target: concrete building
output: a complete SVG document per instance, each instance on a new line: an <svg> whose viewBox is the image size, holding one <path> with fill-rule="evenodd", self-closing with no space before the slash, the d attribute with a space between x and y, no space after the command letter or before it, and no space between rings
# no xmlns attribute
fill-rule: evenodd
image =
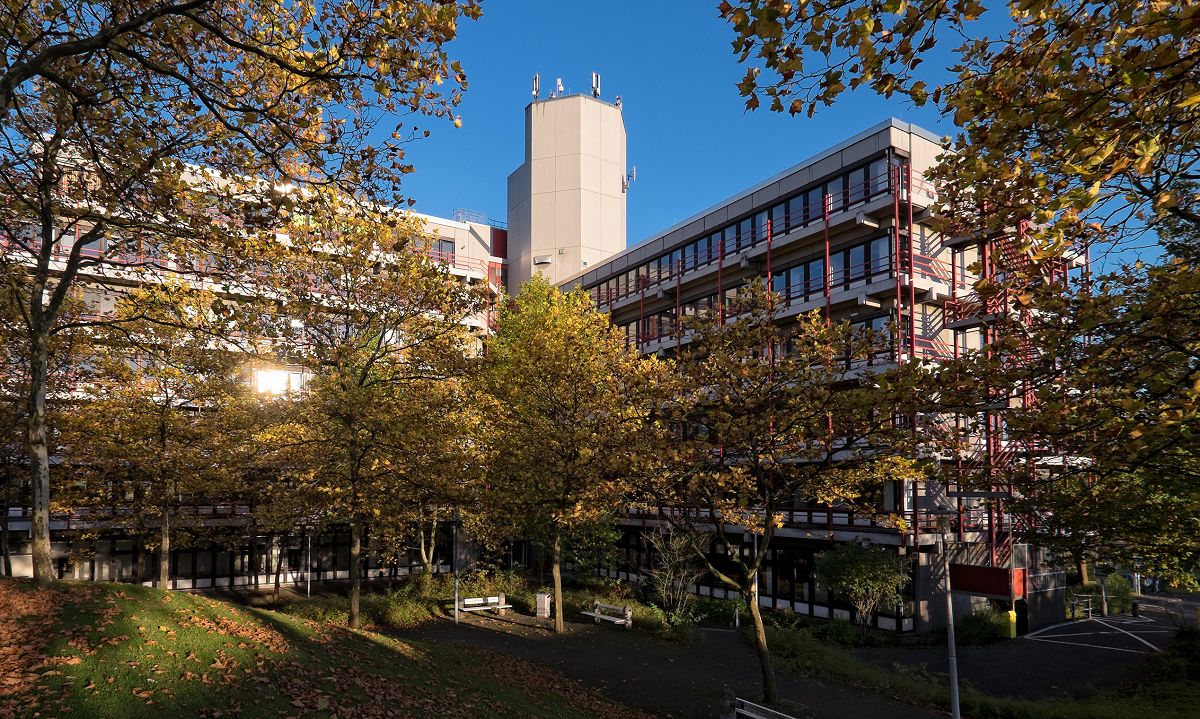
<svg viewBox="0 0 1200 719"><path fill-rule="evenodd" d="M626 249L626 134L620 107L593 96L577 94L533 100L525 109L525 143L523 164L508 177L508 227L511 249L510 285L517 289L536 272L556 284Z"/></svg>
<svg viewBox="0 0 1200 719"><path fill-rule="evenodd" d="M831 319L883 331L896 326L890 353L873 361L876 368L909 362L934 362L955 357L990 340L988 316L998 308L986 307L973 290L980 277L970 269L981 262L984 275L994 270L988 252L998 252L996 239L940 237L929 224L937 190L922 178L941 152L940 139L924 129L892 119L878 124L559 283L563 288L583 287L642 353L672 356L690 341L685 318L716 312L746 283L761 278L781 297L780 320L818 309ZM1007 511L1003 472L1022 449L1003 435L1002 408L983 408L983 427L958 457L946 462L946 482L888 481L879 513L904 515L910 527L906 532L845 508L800 502L788 508L760 578L763 605L818 617L850 618L849 606L815 581L814 558L834 542L870 542L913 558L913 583L904 606L884 609L871 621L884 630L925 630L945 624L944 606L939 600L946 574L937 551L939 518L950 527L955 544L950 568L960 612L991 601L1004 610L1016 606L1023 623L1037 625L1061 619L1061 574L1041 566L1039 554L1015 542L1014 519ZM629 516L622 545L626 561L609 574L634 579L648 558L643 533L661 523L659 516ZM716 582L696 587L702 595L724 597L729 593ZM713 546L712 556L719 566L724 548Z"/></svg>

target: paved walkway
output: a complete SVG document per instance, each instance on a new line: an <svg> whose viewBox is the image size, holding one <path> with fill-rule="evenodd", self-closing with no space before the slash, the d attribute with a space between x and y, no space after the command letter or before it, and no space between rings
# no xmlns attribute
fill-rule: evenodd
<svg viewBox="0 0 1200 719"><path fill-rule="evenodd" d="M711 719L717 715L721 693L728 685L736 694L753 700L761 696L758 663L753 651L730 630L701 630L700 642L689 646L657 641L614 627L569 623L566 636L555 636L543 620L512 614L504 617L469 616L457 627L448 621L399 635L423 640L456 642L485 648L543 664L596 687L617 700L675 719ZM944 716L846 686L793 678L778 674L777 679L784 708L795 716L816 719L841 719L878 716L893 719L929 719Z"/></svg>

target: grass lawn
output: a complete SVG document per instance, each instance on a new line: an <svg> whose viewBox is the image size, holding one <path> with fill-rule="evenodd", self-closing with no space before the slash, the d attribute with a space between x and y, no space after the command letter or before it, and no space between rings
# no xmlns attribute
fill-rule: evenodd
<svg viewBox="0 0 1200 719"><path fill-rule="evenodd" d="M962 688L960 699L963 717L977 719L1194 719L1200 706L1200 631L1182 631L1162 655L1157 656L1141 675L1132 677L1123 685L1083 699L1068 698L1036 701L992 697L970 687ZM946 677L899 665L889 670L854 657L845 648L813 638L805 632L772 627L768 629L769 644L778 670L800 676L830 679L880 693L920 706L949 710L949 689Z"/></svg>
<svg viewBox="0 0 1200 719"><path fill-rule="evenodd" d="M571 680L540 667L478 649L396 639L264 610L239 608L206 597L128 585L59 583L43 591L24 581L0 580L0 711L0 719L12 717L476 717L645 717L642 713L617 704Z"/></svg>

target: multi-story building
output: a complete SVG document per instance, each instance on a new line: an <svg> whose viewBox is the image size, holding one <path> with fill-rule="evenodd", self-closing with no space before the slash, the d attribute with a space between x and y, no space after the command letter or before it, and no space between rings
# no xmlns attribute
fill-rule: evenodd
<svg viewBox="0 0 1200 719"><path fill-rule="evenodd" d="M878 364L947 360L988 340L987 311L972 290L979 278L970 268L986 265L997 239L942 237L930 227L930 211L937 199L936 188L922 178L942 151L938 136L909 124L890 119L856 135L559 283L564 287L582 286L642 353L671 356L689 343L686 318L719 310L728 298L753 279L765 281L782 301L776 316L783 321L817 309L833 320L896 333L889 356L878 358ZM956 544L950 573L962 608L990 599L1037 622L1062 615L1052 607L1062 598L1048 587L1025 545L1013 545L1012 519L1004 509L1003 471L1018 449L1003 436L1001 410L983 407L984 420L963 456L947 462L947 482L888 481L880 514L903 514L910 528L906 532L844 508L800 504L788 509L759 581L763 604L817 617L849 616L849 607L815 581L814 558L832 542L865 541L914 557L913 584L905 606L881 612L875 621L882 628L912 630L944 624L944 605L933 601L944 578L933 529L948 520ZM622 544L626 561L613 576L634 577L647 558L643 532L659 522L655 515L629 516ZM717 584L697 587L700 594L724 597L728 592Z"/></svg>

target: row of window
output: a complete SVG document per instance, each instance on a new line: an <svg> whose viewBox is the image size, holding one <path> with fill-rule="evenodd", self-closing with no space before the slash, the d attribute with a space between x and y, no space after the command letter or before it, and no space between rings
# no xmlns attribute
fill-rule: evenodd
<svg viewBox="0 0 1200 719"><path fill-rule="evenodd" d="M892 173L886 158L880 157L809 188L772 206L603 282L589 290L596 305L605 305L621 298L636 294L661 282L754 246L765 240L769 230L772 235L778 236L825 218L826 213L840 212L890 190Z"/></svg>
<svg viewBox="0 0 1200 719"><path fill-rule="evenodd" d="M829 281L832 291L849 289L856 284L893 276L892 242L890 236L881 236L830 253ZM771 289L787 303L814 300L824 295L826 277L824 256L772 272ZM643 339L669 336L675 332L675 308L646 319L642 334ZM704 316L719 308L716 292L708 295L681 303L679 310L682 317ZM727 308L736 296L740 284L724 289ZM636 322L625 325L627 337L636 338Z"/></svg>

